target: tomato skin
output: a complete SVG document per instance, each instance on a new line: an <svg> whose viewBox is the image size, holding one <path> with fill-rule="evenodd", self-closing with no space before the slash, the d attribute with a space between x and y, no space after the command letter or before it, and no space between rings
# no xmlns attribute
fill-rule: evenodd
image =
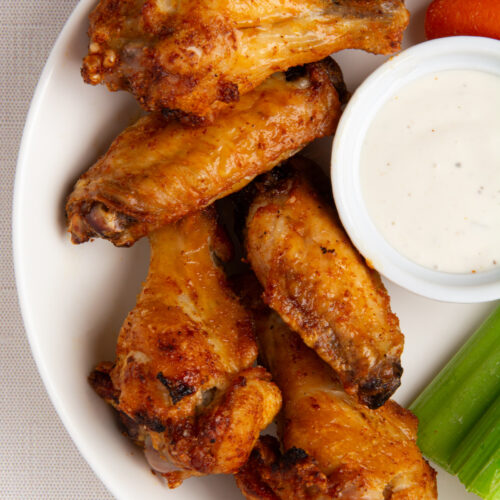
<svg viewBox="0 0 500 500"><path fill-rule="evenodd" d="M500 39L500 0L433 0L427 9L425 23L425 31L427 39L439 38L449 36L461 35L482 36Z"/></svg>

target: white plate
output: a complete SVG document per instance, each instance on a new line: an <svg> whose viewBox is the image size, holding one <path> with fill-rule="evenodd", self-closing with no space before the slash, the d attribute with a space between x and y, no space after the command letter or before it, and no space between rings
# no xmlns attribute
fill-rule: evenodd
<svg viewBox="0 0 500 500"><path fill-rule="evenodd" d="M14 198L14 255L18 290L23 317L35 359L50 396L61 418L84 457L115 496L120 499L241 499L241 495L229 475L189 479L178 489L169 491L150 471L142 455L117 429L111 410L90 388L85 378L97 361L114 359L114 347L118 331L125 316L132 307L147 269L148 249L145 239L130 249L118 249L102 239L76 247L71 244L65 228L64 201L76 178L94 162L120 130L133 121L139 111L133 99L125 93L110 93L104 88L85 85L80 76L80 65L87 46L87 16L95 0L82 0L68 21L56 43L42 75L31 106L20 151ZM431 379L436 372L493 307L493 303L470 305L445 304L418 297L387 282L394 311L399 315L406 340L403 383L395 399L407 405ZM385 58L352 51L347 51L337 56L351 89ZM458 481L445 473L439 473L440 498L446 500L464 500L477 497L466 493ZM421 41L423 11L427 0L407 2L414 15L408 34L410 43ZM330 141L323 140L314 146L312 154L328 166Z"/></svg>

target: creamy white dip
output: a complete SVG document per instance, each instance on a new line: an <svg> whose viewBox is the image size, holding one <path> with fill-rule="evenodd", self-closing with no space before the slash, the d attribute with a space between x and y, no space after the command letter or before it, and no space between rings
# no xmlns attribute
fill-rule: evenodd
<svg viewBox="0 0 500 500"><path fill-rule="evenodd" d="M449 70L427 75L402 88L384 104L376 115L368 130L361 153L361 178L362 192L370 217L385 238L399 253L428 268L453 273L480 272L500 265L500 77L485 72L464 70Z"/></svg>

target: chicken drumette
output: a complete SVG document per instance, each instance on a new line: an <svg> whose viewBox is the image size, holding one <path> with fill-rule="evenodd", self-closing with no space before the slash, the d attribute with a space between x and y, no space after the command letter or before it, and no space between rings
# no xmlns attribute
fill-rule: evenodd
<svg viewBox="0 0 500 500"><path fill-rule="evenodd" d="M417 418L408 411L391 400L378 410L369 410L343 391L342 385L329 366L320 359L275 313L262 308L257 313L257 329L261 353L283 395L283 408L278 420L278 431L285 453L281 454L279 441L267 435L260 439L248 462L236 476L237 483L248 500L317 500L334 499L357 500L432 500L437 498L435 472L423 458L416 444Z"/></svg>
<svg viewBox="0 0 500 500"><path fill-rule="evenodd" d="M375 53L389 54L398 50L409 16L402 0L259 0L255 1L239 0L102 0L90 15L89 52L84 60L82 72L85 81L92 84L105 83L110 90L129 90L146 110L173 109L197 115L207 115L235 101L261 83L274 72L321 59L336 51L347 48L363 49Z"/></svg>
<svg viewBox="0 0 500 500"><path fill-rule="evenodd" d="M358 395L359 400L371 408L381 406L399 386L401 373L400 357L403 347L403 338L397 317L391 312L389 297L377 272L369 268L362 257L353 246L339 222L330 193L329 180L321 175L317 166L303 159L294 158L286 165L267 174L254 188L258 193L250 204L246 225L246 248L248 260L264 288L264 301L278 313L290 327L334 369L347 392Z"/></svg>
<svg viewBox="0 0 500 500"><path fill-rule="evenodd" d="M216 122L195 127L180 123L172 117L157 113L144 117L123 132L113 143L106 154L79 179L67 202L66 211L73 243L80 243L96 236L108 239L118 246L130 246L138 239L155 229L209 205L215 200L241 189L257 175L269 170L314 139L333 133L340 115L340 103L337 88L342 95L345 90L340 69L330 58L323 61L275 75L221 114Z"/></svg>
<svg viewBox="0 0 500 500"><path fill-rule="evenodd" d="M279 409L281 400L279 391L264 368L253 366L257 353L251 317L230 289L223 272L215 263L218 259L227 259L230 248L215 218L212 208L154 232L150 237L152 253L149 273L135 307L126 318L118 338L115 363L100 363L91 374L90 381L95 390L118 411L130 437L156 455L156 465L173 488L192 475L235 472L245 463L262 429L268 425Z"/></svg>

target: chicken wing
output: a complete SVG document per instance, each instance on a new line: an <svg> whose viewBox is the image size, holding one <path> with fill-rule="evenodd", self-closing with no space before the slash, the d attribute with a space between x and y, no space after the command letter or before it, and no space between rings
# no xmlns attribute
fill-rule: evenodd
<svg viewBox="0 0 500 500"><path fill-rule="evenodd" d="M248 260L265 290L264 301L279 313L292 329L300 334L305 343L316 351L337 373L347 392L357 394L361 402L372 408L380 407L399 386L402 372L400 361L403 345L403 338L397 317L391 312L389 298L377 272L369 268L349 240L338 219L332 199L322 195L316 186L323 186L330 192L328 178L312 179L320 175L316 167L305 159L293 158L286 168L276 169L256 186L260 192L251 203L246 224L246 248Z"/></svg>
<svg viewBox="0 0 500 500"><path fill-rule="evenodd" d="M157 113L142 118L118 137L104 156L79 179L67 202L66 211L73 243L81 243L96 235L108 239L118 246L128 246L151 231L208 205L216 200L242 188L257 175L270 169L299 150L312 140L333 133L340 115L340 103L336 88L345 91L340 70L330 58L323 61L275 75L222 114L215 123L193 128Z"/></svg>
<svg viewBox="0 0 500 500"><path fill-rule="evenodd" d="M125 320L118 339L115 364L101 362L90 376L90 381L95 390L119 412L130 436L137 443L155 454L155 468L163 472L171 487L179 485L187 476L214 473L232 473L244 464L258 438L259 432L269 424L279 409L281 402L279 391L264 368L253 366L257 353L251 318L228 286L224 273L213 261L228 258L229 247L215 219L213 209L208 209L154 232L150 237L152 253L149 273L135 307Z"/></svg>
<svg viewBox="0 0 500 500"><path fill-rule="evenodd" d="M343 391L342 386L332 370L288 328L275 312L260 315L257 328L261 353L283 395L283 408L278 421L278 433L286 452L281 456L279 443L269 436L260 439L248 462L236 476L237 482L247 499L284 500L323 500L327 499L372 500L429 500L437 498L435 473L423 458L416 444L417 420L413 414L391 400L377 410L369 410Z"/></svg>
<svg viewBox="0 0 500 500"><path fill-rule="evenodd" d="M129 90L146 110L174 109L202 116L221 108L258 86L271 74L294 66L317 61L341 49L354 48L385 54L399 50L403 32L408 23L409 15L402 0L237 0L102 0L90 15L89 52L83 61L82 74L85 81L92 84L105 83L110 90Z"/></svg>

